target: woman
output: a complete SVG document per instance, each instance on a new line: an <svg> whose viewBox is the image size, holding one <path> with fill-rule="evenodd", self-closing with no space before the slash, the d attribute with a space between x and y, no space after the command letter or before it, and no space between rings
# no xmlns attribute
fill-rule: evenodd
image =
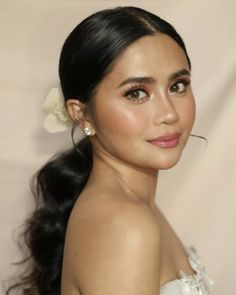
<svg viewBox="0 0 236 295"><path fill-rule="evenodd" d="M191 132L195 117L195 103L190 84L191 64L183 40L171 25L156 15L136 7L119 7L100 11L83 20L69 35L62 48L59 65L59 75L66 108L70 117L76 124L72 127L79 126L86 136L70 150L55 156L37 174L37 184L36 188L37 208L28 221L25 233L26 242L31 252L31 267L17 286L21 286L24 294L98 295L102 294L143 295L167 295L210 294L210 287L213 282L207 276L194 248L184 246L158 207L155 203L155 195L159 170L171 168L178 162Z"/></svg>

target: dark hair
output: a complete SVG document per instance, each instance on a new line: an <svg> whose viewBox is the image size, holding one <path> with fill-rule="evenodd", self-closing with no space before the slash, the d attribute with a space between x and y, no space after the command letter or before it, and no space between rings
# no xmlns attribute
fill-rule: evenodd
<svg viewBox="0 0 236 295"><path fill-rule="evenodd" d="M33 175L31 186L32 192L35 197L36 208L25 223L24 238L29 251L29 256L21 262L27 264L27 271L21 276L20 281L8 288L7 294L16 287L22 290L20 294L60 295L61 274L65 234L68 220L73 206L86 183L92 168L92 145L88 136L79 141L70 149L55 155L38 171ZM89 105L96 92L96 87L99 83L112 69L113 64L123 51L133 42L143 36L150 35L160 32L168 35L177 42L184 51L191 70L191 64L183 41L172 25L156 15L137 7L117 7L97 12L89 16L76 26L66 39L61 51L59 63L59 74L62 90L65 100L69 98L75 98Z"/></svg>

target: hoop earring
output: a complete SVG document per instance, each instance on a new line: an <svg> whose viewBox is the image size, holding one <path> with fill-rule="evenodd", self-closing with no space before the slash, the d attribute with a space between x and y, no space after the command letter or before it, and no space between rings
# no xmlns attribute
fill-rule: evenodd
<svg viewBox="0 0 236 295"><path fill-rule="evenodd" d="M82 152L78 149L74 140L74 132L76 128L77 127L80 120L79 118L77 121L76 119L73 123L71 130L71 138L73 146L79 154L83 156L81 153Z"/></svg>
<svg viewBox="0 0 236 295"><path fill-rule="evenodd" d="M77 126L77 123L80 121L74 121L73 124L71 131L71 137L73 145L73 146L76 151L80 156L81 157L87 162L91 165L91 162L90 161L85 155L77 146L77 145L74 140L74 131ZM79 145L81 146L82 143L82 146L89 144L90 144L90 141L88 137L84 137L86 138L81 139L78 144Z"/></svg>

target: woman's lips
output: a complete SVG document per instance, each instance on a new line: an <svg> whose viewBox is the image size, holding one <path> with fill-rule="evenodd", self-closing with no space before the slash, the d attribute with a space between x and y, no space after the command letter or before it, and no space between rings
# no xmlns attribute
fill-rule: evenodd
<svg viewBox="0 0 236 295"><path fill-rule="evenodd" d="M180 134L178 133L174 133L176 134L167 134L151 140L148 140L148 142L150 142L152 144L162 148L169 148L177 146L179 142Z"/></svg>

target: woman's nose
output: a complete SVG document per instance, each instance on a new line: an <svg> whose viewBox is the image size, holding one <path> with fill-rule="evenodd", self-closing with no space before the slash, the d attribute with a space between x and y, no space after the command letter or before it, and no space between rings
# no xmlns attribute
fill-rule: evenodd
<svg viewBox="0 0 236 295"><path fill-rule="evenodd" d="M156 112L154 118L154 123L158 125L161 124L171 124L175 123L178 119L178 114L175 107L173 103L168 95L166 95L157 100L156 108Z"/></svg>

